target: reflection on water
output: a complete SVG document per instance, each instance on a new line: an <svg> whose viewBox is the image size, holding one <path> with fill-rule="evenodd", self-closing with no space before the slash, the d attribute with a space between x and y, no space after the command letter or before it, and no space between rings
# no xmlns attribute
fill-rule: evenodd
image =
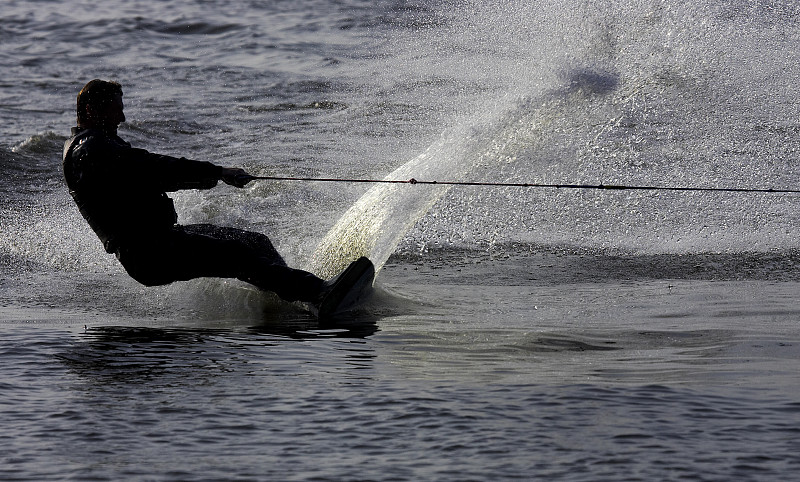
<svg viewBox="0 0 800 482"><path fill-rule="evenodd" d="M103 326L87 328L70 348L56 355L61 360L78 375L106 381L125 382L151 380L158 378L182 378L188 376L203 378L223 372L240 371L244 374L251 373L254 366L272 364L287 367L295 363L309 363L317 347L304 345L303 341L335 347L334 354L346 360L338 368L366 367L373 356L362 340L377 331L377 325L370 321L346 324L337 327L323 326L304 318L292 322L284 321L280 323L252 326L241 330L118 326Z"/></svg>

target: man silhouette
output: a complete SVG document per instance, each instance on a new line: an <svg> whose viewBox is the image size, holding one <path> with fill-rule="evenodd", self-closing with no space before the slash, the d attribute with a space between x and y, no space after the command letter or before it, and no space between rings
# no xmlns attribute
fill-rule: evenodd
<svg viewBox="0 0 800 482"><path fill-rule="evenodd" d="M220 181L241 188L251 180L243 169L221 167L211 163L161 155L135 148L117 135L117 128L125 119L121 84L95 79L86 84L77 96L77 127L72 128L72 137L64 144L63 169L70 193L83 216L100 239L106 251L114 254L130 276L144 285L154 286L201 277L236 278L276 294L285 300L318 303L328 284L309 272L288 267L267 236L238 229L207 224L179 225L173 202L166 193L186 189L211 189Z"/></svg>

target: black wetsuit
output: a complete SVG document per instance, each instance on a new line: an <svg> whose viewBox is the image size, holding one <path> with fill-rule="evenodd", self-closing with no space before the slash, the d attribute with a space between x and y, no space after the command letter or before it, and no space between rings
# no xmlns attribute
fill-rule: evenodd
<svg viewBox="0 0 800 482"><path fill-rule="evenodd" d="M73 136L66 142L63 154L64 175L71 194L81 213L100 239L107 252L114 253L131 277L145 285L152 286L201 277L237 278L274 293L287 300L316 301L323 281L309 272L289 268L266 236L248 231L205 224L181 226L177 224L177 215L172 201L165 193L185 189L210 189L221 179L222 168L211 163L161 155L134 148L119 137L97 129L76 128L71 129Z"/></svg>

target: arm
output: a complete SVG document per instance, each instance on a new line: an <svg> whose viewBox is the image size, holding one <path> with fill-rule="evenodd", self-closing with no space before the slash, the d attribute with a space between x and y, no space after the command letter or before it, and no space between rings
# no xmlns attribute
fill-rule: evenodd
<svg viewBox="0 0 800 482"><path fill-rule="evenodd" d="M175 191L183 189L207 189L215 187L220 179L227 184L241 188L252 180L250 175L241 168L229 168L215 165L209 162L192 160L151 153L142 149L131 149L130 154L145 165L140 165L150 178L156 181L164 191Z"/></svg>

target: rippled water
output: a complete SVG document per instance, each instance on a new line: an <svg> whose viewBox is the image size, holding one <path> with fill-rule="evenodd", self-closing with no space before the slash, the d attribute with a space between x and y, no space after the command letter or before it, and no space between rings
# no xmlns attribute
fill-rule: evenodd
<svg viewBox="0 0 800 482"><path fill-rule="evenodd" d="M175 195L181 222L212 222L265 232L294 265L336 264L335 249L364 250L380 264L377 295L362 310L336 325L320 325L303 309L235 282L205 279L151 289L136 285L101 247L71 203L60 174L60 149L74 120L74 95L90 78L113 78L124 84L127 121L119 132L139 148L247 168L256 175L727 187L797 187L800 145L797 98L798 7L791 2L587 2L567 6L557 2L296 1L292 2L6 1L0 29L0 341L0 479L7 480L665 480L791 480L798 469L800 273L797 195L625 192L273 182ZM350 225L337 222L349 210Z"/></svg>
<svg viewBox="0 0 800 482"><path fill-rule="evenodd" d="M573 480L689 478L705 480L781 478L797 469L797 339L764 328L797 316L795 282L764 293L757 283L684 283L641 282L627 285L562 285L557 289L462 287L435 284L420 288L436 306L413 308L414 314L381 317L375 327L349 331L321 328L308 321L202 328L140 322L139 326L13 325L4 327L3 359L7 361L3 384L4 445L12 449L4 458L3 478L150 478L208 480L229 479L469 479L549 477ZM536 323L520 318L520 306L536 295ZM475 302L477 292L502 299L503 307ZM461 303L467 316L455 317L449 303Z"/></svg>

